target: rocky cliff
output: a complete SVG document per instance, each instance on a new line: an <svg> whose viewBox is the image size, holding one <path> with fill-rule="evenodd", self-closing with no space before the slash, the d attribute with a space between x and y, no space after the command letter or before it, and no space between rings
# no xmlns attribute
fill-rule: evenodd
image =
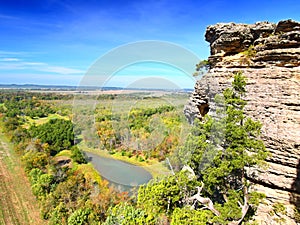
<svg viewBox="0 0 300 225"><path fill-rule="evenodd" d="M211 55L208 59L210 66L209 72L197 82L189 103L184 110L191 123L195 117L201 117L207 113L214 113L214 95L230 86L235 72L242 71L247 78L247 98L248 104L245 112L251 117L262 122L262 138L267 148L271 152L271 156L267 159L268 167L263 169L251 168L248 175L251 180L256 183L255 188L261 192L265 193L267 197L263 204L258 209L256 218L259 224L297 224L300 220L294 212L297 205L300 210L300 23L292 20L284 20L276 24L267 22L260 22L253 24L220 23L207 28L205 38L210 43ZM280 204L285 206L285 211L281 212L276 211L276 207Z"/></svg>

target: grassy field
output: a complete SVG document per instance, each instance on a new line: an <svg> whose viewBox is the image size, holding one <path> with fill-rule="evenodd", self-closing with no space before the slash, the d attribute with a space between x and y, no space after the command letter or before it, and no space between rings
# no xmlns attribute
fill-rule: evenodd
<svg viewBox="0 0 300 225"><path fill-rule="evenodd" d="M16 225L35 224L33 225L45 224L40 217L38 206L35 198L31 192L30 185L26 177L24 170L21 168L19 159L14 153L11 146L6 138L0 130L0 224L11 225Z"/></svg>

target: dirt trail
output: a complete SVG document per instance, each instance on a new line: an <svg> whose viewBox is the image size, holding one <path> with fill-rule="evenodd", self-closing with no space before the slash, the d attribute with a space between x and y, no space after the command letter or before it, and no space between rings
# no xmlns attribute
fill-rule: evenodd
<svg viewBox="0 0 300 225"><path fill-rule="evenodd" d="M0 130L0 225L28 225L35 224L33 225L45 224L41 218L40 218L38 206L36 200L31 191L29 183L27 179L24 171L20 165L20 161L18 157L16 157L12 149L12 147L8 142L8 141Z"/></svg>

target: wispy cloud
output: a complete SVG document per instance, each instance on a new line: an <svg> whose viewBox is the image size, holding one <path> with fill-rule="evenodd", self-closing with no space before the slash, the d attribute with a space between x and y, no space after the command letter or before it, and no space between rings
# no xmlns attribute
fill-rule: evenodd
<svg viewBox="0 0 300 225"><path fill-rule="evenodd" d="M21 51L8 51L0 50L0 57L11 57L12 55L15 56L25 55L29 53Z"/></svg>
<svg viewBox="0 0 300 225"><path fill-rule="evenodd" d="M4 14L0 14L0 19L10 19L8 20L14 19L18 19L18 17L13 16Z"/></svg>
<svg viewBox="0 0 300 225"><path fill-rule="evenodd" d="M76 69L68 67L58 66L49 65L49 64L41 62L30 62L22 61L21 59L17 58L3 58L0 62L0 69L3 70L8 70L13 71L11 70L16 70L20 71L25 70L44 72L48 73L65 75L76 74L84 74L85 72L84 70Z"/></svg>
<svg viewBox="0 0 300 225"><path fill-rule="evenodd" d="M21 60L18 58L3 58L1 59L0 60L0 61L9 62L16 62Z"/></svg>
<svg viewBox="0 0 300 225"><path fill-rule="evenodd" d="M82 70L76 69L66 67L58 66L52 66L46 65L44 66L43 66L39 68L37 68L37 70L41 70L39 71L54 73L67 75L68 74L82 74L86 71Z"/></svg>

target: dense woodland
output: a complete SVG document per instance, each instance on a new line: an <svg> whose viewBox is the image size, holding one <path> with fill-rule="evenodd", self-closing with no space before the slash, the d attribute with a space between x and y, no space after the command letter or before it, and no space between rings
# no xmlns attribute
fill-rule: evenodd
<svg viewBox="0 0 300 225"><path fill-rule="evenodd" d="M67 108L63 105L59 106L52 101L68 101L74 97L69 95L45 94L26 92L1 92L1 126L6 134L14 144L15 150L21 157L32 188L33 193L39 201L41 217L49 222L49 224L98 224L105 221L106 217L106 213L109 207L128 200L129 199L126 193L120 193L109 187L107 181L103 180L86 159L83 153L74 143L73 125L71 121L67 116L71 113L70 108L67 110L60 110ZM52 113L56 113L54 117Z"/></svg>
<svg viewBox="0 0 300 225"><path fill-rule="evenodd" d="M247 224L255 223L250 220L264 195L251 190L251 184L247 179L245 168L262 165L268 154L261 140L259 139L261 124L246 117L243 110L246 104L244 98L246 81L241 73L237 73L231 87L216 97L217 112L214 118L207 115L201 121L196 120L191 132L183 141L179 130L186 121L182 119L182 105L179 101L175 104L153 104L159 102L159 98L150 96L143 105L133 105L128 112L115 111L110 106L116 95L102 95L97 98L102 102L94 110L96 128L94 132L98 139L99 145L90 144L85 135L80 134L83 129L75 129L72 120L72 95L67 95L26 92L4 91L0 93L0 109L1 127L14 145L16 151L22 159L32 190L40 205L41 217L51 224L177 224ZM109 186L107 181L103 180L86 158L81 148L82 144L98 151L108 151L112 156L117 155L134 159L138 162L149 163L163 161L167 158L172 168L171 175L158 176L139 188L136 194L130 196L126 193L122 193ZM139 96L124 95L120 98L126 105L126 99L138 100ZM162 127L159 133L151 123L159 120ZM152 141L158 138L162 138L158 144ZM181 95L171 95L178 100Z"/></svg>

